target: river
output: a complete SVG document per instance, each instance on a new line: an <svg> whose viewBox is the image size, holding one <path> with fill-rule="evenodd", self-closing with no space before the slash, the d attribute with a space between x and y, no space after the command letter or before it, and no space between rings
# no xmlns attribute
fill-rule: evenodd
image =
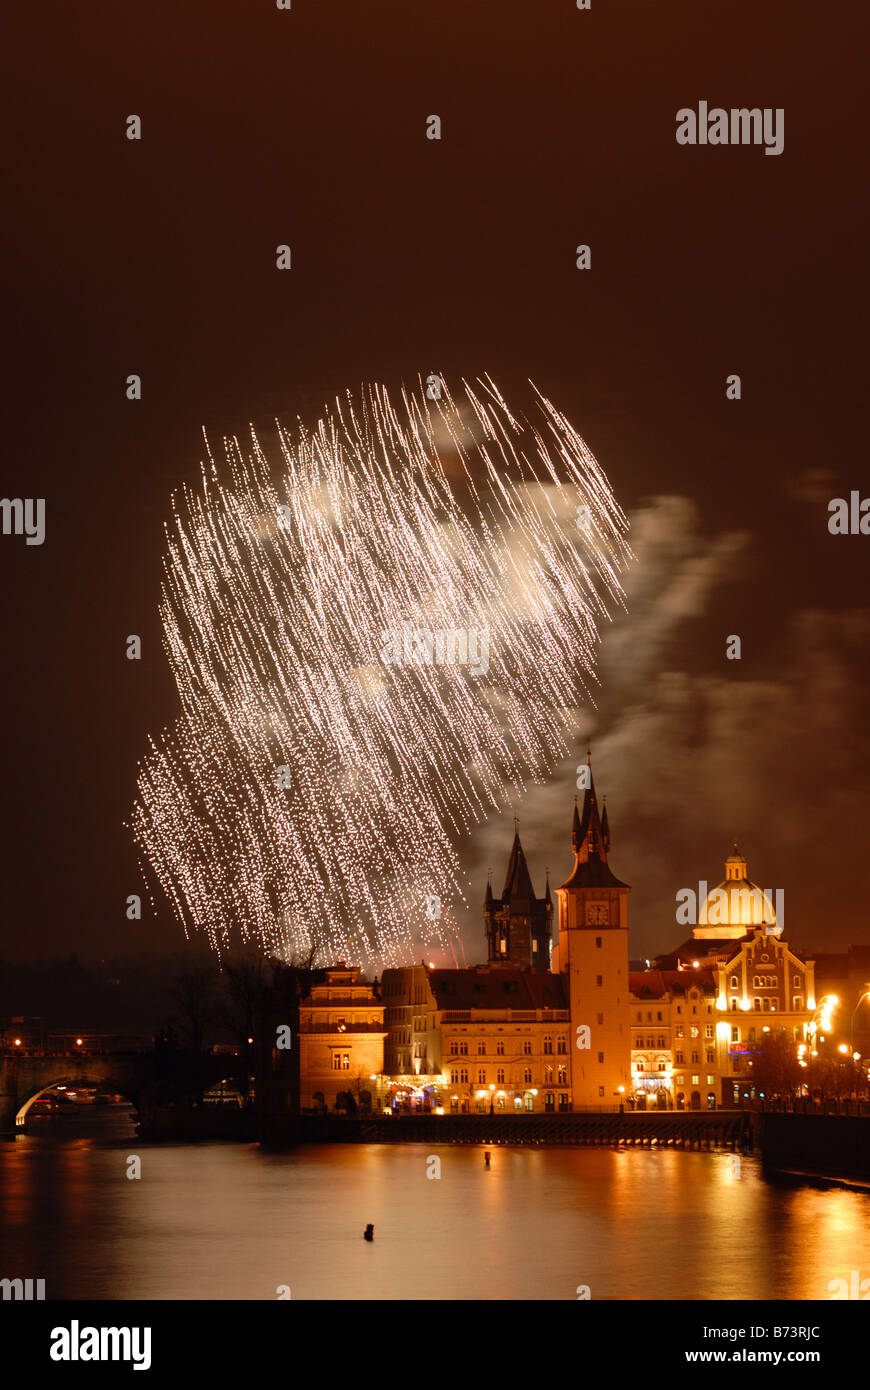
<svg viewBox="0 0 870 1390"><path fill-rule="evenodd" d="M299 1300L576 1299L584 1286L593 1300L828 1299L832 1279L870 1278L870 1196L847 1191L773 1185L762 1177L759 1160L716 1152L494 1147L488 1172L481 1148L421 1145L323 1145L282 1152L229 1143L147 1145L138 1141L128 1112L111 1112L70 1129L50 1122L0 1147L0 1277L45 1278L48 1299L275 1299L280 1285ZM141 1159L141 1178L127 1178L128 1158ZM372 1244L361 1239L366 1223L375 1225Z"/></svg>

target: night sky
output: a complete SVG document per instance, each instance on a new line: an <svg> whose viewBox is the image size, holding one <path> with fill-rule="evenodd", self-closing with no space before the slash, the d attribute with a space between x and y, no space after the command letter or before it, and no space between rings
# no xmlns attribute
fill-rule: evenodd
<svg viewBox="0 0 870 1390"><path fill-rule="evenodd" d="M316 415L338 392L377 380L396 390L434 369L451 382L489 372L512 403L532 379L585 436L631 521L636 564L626 579L629 613L603 635L598 706L585 717L599 793L608 793L615 873L630 884L631 955L663 951L687 935L673 920L677 889L719 879L735 835L756 883L785 890L786 936L798 946L834 949L870 939L864 897L870 792L867 725L868 537L829 535L827 500L870 487L862 434L867 332L863 307L866 24L859 8L802 3L604 3L403 3L294 0L292 5L162 2L134 8L96 1L84 7L18 7L7 47L5 321L7 409L3 496L46 498L46 542L0 535L4 645L3 956L174 951L183 938L169 911L128 923L125 896L142 889L126 821L146 743L178 713L157 617L164 535L172 489L198 476L204 426L212 439ZM568 877L575 757L516 808L536 887ZM699 104L785 108L785 152L767 157L762 147L679 147L675 112ZM481 902L490 863L500 890L513 830L510 811L478 832L462 854ZM482 920L475 908L464 932L469 961L483 954ZM127 634L142 635L143 661L125 660ZM143 401L125 400L127 374L142 376ZM292 246L293 271L274 268L278 244ZM727 635L742 636L742 661L725 660ZM575 269L577 244L591 245L592 271ZM742 400L725 400L728 374L742 376ZM124 138L130 113L144 122L141 142ZM441 116L442 140L426 140L426 116Z"/></svg>

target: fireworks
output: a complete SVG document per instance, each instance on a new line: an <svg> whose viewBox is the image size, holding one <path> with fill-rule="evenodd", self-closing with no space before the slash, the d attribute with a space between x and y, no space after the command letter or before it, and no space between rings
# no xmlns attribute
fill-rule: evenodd
<svg viewBox="0 0 870 1390"><path fill-rule="evenodd" d="M464 387L460 401L403 392L399 409L378 385L341 401L310 430L280 431L281 476L271 467L252 429L250 450L226 440L224 466L208 454L200 485L174 497L161 606L166 648L180 694L181 718L152 746L140 769L132 826L144 870L163 889L185 931L205 931L216 951L250 938L281 957L319 947L327 959L380 967L452 947L457 904L466 899L456 848L475 822L504 806L569 752L573 715L593 678L597 623L623 597L618 578L628 556L625 520L595 459L565 418L537 392L538 428L515 418L489 378Z"/></svg>

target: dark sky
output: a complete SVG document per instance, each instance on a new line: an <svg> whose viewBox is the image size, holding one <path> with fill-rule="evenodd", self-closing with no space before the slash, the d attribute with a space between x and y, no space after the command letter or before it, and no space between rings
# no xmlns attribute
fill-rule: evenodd
<svg viewBox="0 0 870 1390"><path fill-rule="evenodd" d="M169 916L128 924L123 900L141 887L127 831L138 760L178 710L156 613L171 489L197 473L203 425L213 438L315 413L338 392L374 379L395 388L436 367L448 380L490 372L510 401L531 377L584 435L633 523L629 613L603 640L599 707L588 719L598 791L610 793L616 873L631 884L632 955L649 954L681 939L672 914L678 888L718 878L735 834L757 882L786 890L786 935L827 949L870 938L864 894L870 793L867 726L868 537L828 535L826 500L870 487L865 445L865 22L860 8L789 3L603 3L442 0L440 4L295 0L289 13L257 3L154 3L133 7L94 0L86 6L19 7L8 36L5 122L7 439L3 495L46 498L46 543L0 535L4 645L5 814L2 955L176 950L180 931ZM674 114L699 102L785 109L785 152L772 158L759 147L678 147ZM518 808L536 884L548 862L558 883L568 874L573 764ZM509 815L476 834L464 858L482 899L487 863L503 876L512 828ZM127 633L143 636L144 660L124 659ZM275 246L292 245L293 271L275 270ZM144 400L125 401L125 378L141 374ZM726 401L725 377L741 374L743 400ZM578 242L592 246L592 271L574 268ZM725 661L725 637L742 637L742 661ZM129 113L143 118L142 142L124 138ZM476 910L465 934L470 958L479 952ZM443 121L441 142L424 138L430 113Z"/></svg>

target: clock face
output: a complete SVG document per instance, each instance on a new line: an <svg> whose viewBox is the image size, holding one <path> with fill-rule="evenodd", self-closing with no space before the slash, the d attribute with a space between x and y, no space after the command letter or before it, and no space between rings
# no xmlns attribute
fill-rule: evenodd
<svg viewBox="0 0 870 1390"><path fill-rule="evenodd" d="M586 911L586 924L596 926L606 926L609 922L609 910L607 904L587 904Z"/></svg>

